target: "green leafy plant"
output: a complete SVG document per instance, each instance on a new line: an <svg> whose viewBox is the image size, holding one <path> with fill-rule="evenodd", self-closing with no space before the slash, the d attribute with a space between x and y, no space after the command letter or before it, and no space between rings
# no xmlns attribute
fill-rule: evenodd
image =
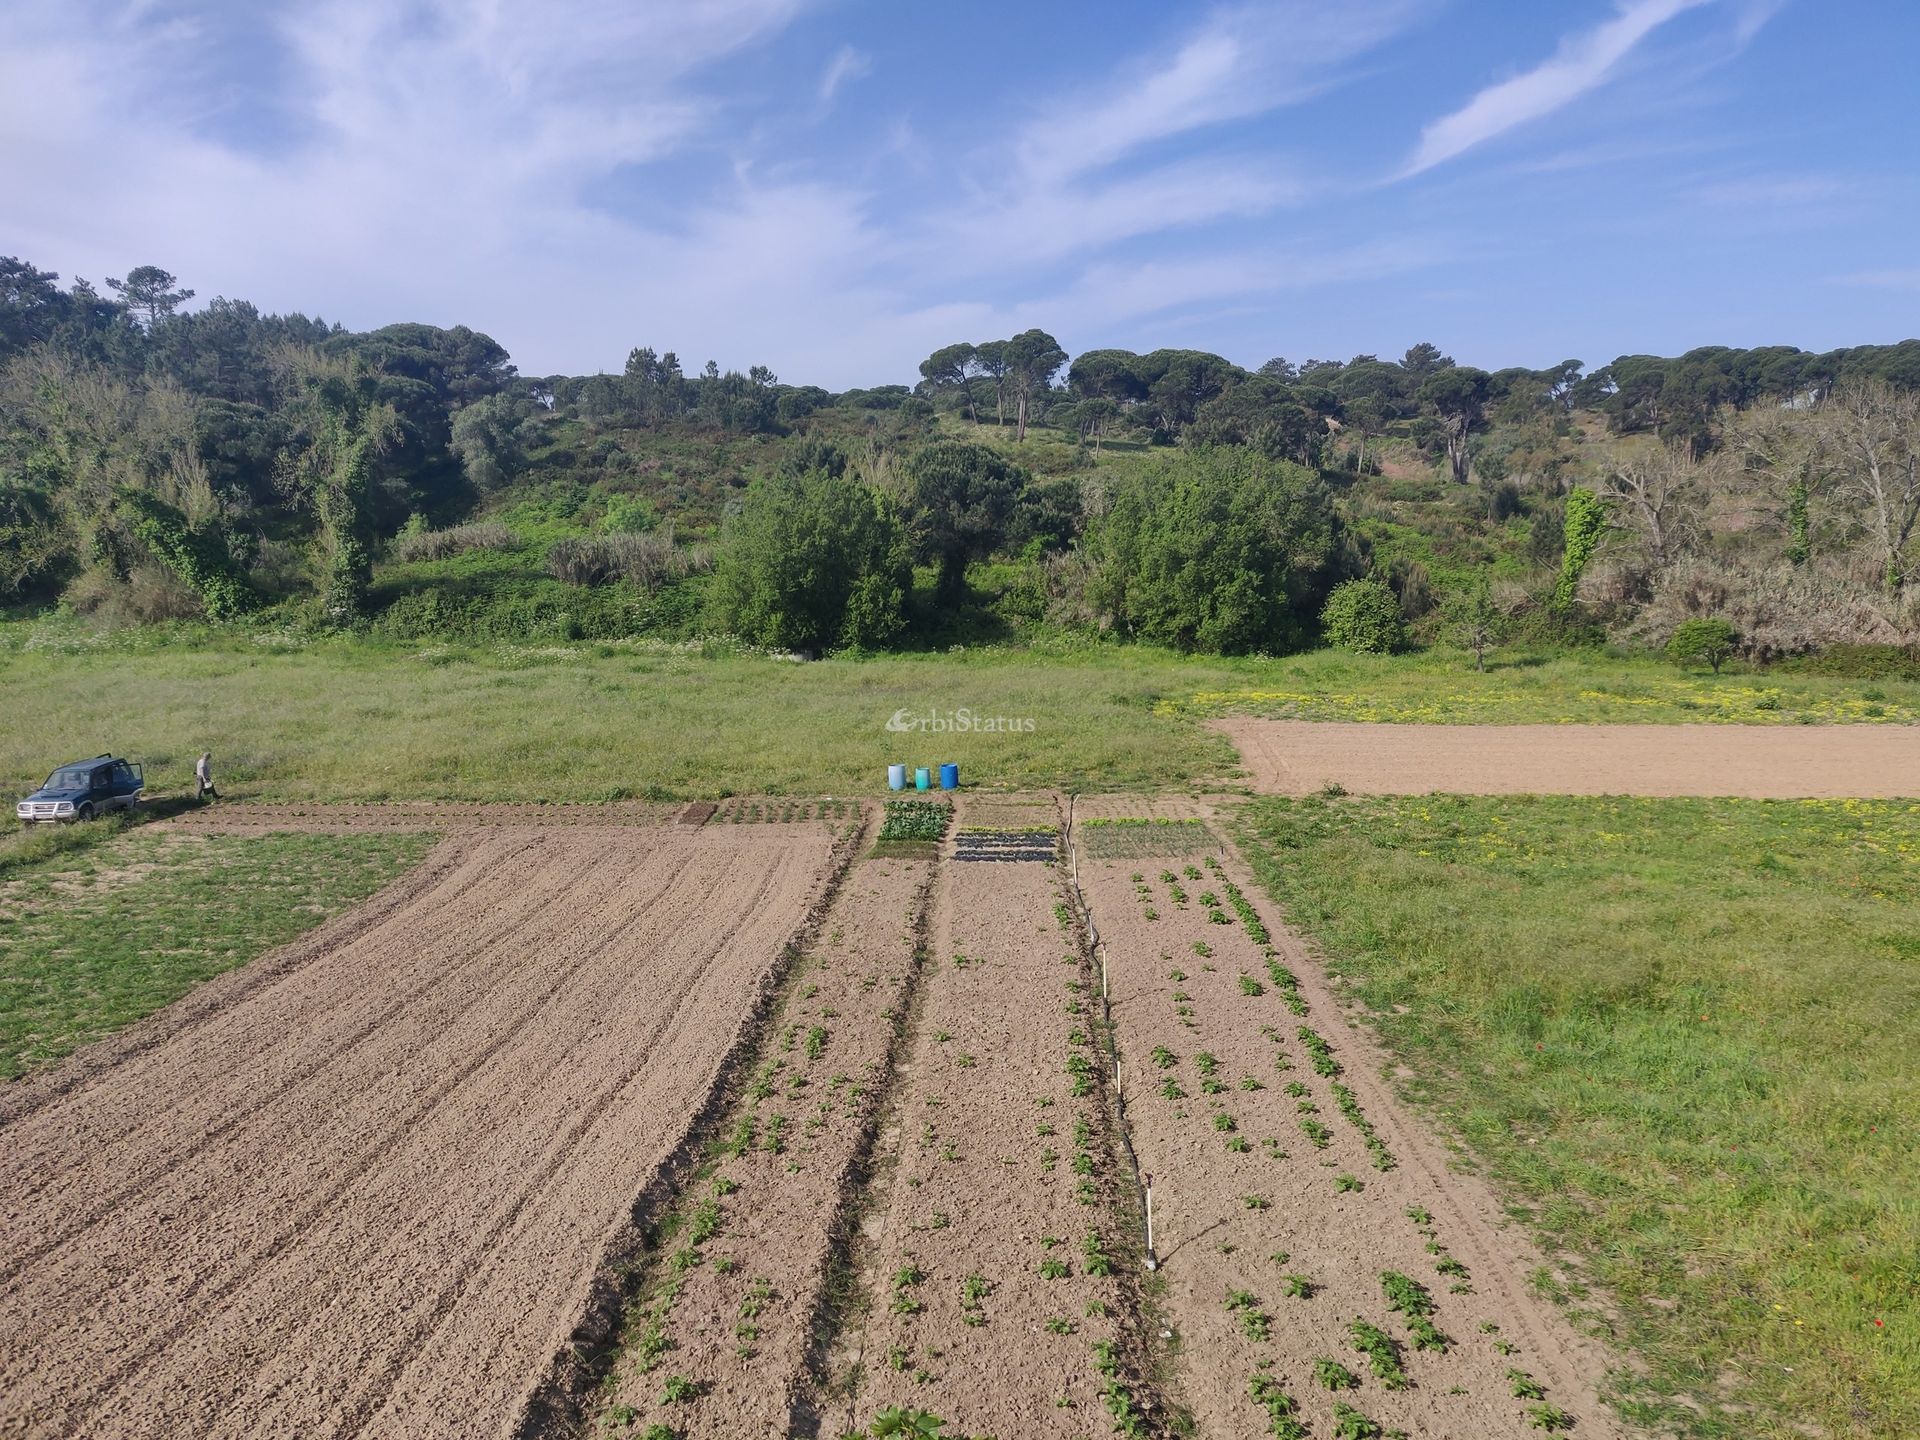
<svg viewBox="0 0 1920 1440"><path fill-rule="evenodd" d="M944 801L909 799L897 799L886 801L881 829L877 838L881 841L907 841L936 842L944 837L952 816L952 807Z"/></svg>
<svg viewBox="0 0 1920 1440"><path fill-rule="evenodd" d="M1538 1401L1545 1400L1547 1391L1528 1373L1515 1369L1509 1369L1505 1374L1510 1385L1512 1394L1515 1398Z"/></svg>
<svg viewBox="0 0 1920 1440"><path fill-rule="evenodd" d="M910 1258L893 1275L891 1309L896 1314L917 1315L925 1308L913 1291L924 1281L925 1275Z"/></svg>
<svg viewBox="0 0 1920 1440"><path fill-rule="evenodd" d="M1340 1073L1340 1068L1332 1054L1331 1047L1325 1039L1309 1027L1298 1027L1297 1035L1309 1054L1312 1068L1323 1077L1331 1077Z"/></svg>
<svg viewBox="0 0 1920 1440"><path fill-rule="evenodd" d="M663 1382L663 1403L671 1404L688 1402L697 1398L702 1392L703 1387L697 1382L687 1377L676 1375L668 1375Z"/></svg>
<svg viewBox="0 0 1920 1440"><path fill-rule="evenodd" d="M1298 1403L1271 1375L1257 1374L1249 1382L1249 1396L1266 1412L1269 1424L1269 1435L1279 1440L1306 1440L1310 1432L1297 1418Z"/></svg>
<svg viewBox="0 0 1920 1440"><path fill-rule="evenodd" d="M1111 1259L1106 1253L1102 1239L1097 1231L1093 1231L1088 1234L1083 1243L1082 1248L1086 1271L1090 1276L1105 1277L1110 1276L1113 1272Z"/></svg>
<svg viewBox="0 0 1920 1440"><path fill-rule="evenodd" d="M1314 1362L1313 1372L1316 1382L1329 1391L1359 1388L1360 1378L1341 1363L1330 1358L1322 1357Z"/></svg>
<svg viewBox="0 0 1920 1440"><path fill-rule="evenodd" d="M1401 1361L1399 1346L1388 1334L1367 1321L1356 1319L1348 1327L1353 1346L1366 1357L1374 1374L1388 1390L1399 1390L1407 1388L1409 1383Z"/></svg>
<svg viewBox="0 0 1920 1440"><path fill-rule="evenodd" d="M1386 1433L1379 1424L1351 1406L1336 1401L1334 1409L1334 1440L1385 1440Z"/></svg>
<svg viewBox="0 0 1920 1440"><path fill-rule="evenodd" d="M1666 645L1666 653L1677 662L1683 664L1694 661L1705 661L1715 674L1734 652L1739 637L1730 622L1719 618L1697 618L1683 621L1675 627Z"/></svg>
<svg viewBox="0 0 1920 1440"><path fill-rule="evenodd" d="M1354 579L1335 586L1320 615L1323 638L1331 645L1354 652L1388 654L1400 649L1405 642L1405 625L1398 598L1384 581L1373 579Z"/></svg>

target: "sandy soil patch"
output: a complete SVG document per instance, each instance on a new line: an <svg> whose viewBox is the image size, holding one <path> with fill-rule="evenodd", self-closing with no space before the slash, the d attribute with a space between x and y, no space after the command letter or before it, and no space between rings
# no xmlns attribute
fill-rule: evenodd
<svg viewBox="0 0 1920 1440"><path fill-rule="evenodd" d="M1534 793L1775 798L1920 797L1920 728L1893 726L1801 726L1787 727L1676 725L1469 726L1364 724L1229 718L1210 723L1234 742L1256 792L1305 795L1332 781L1357 794Z"/></svg>
<svg viewBox="0 0 1920 1440"><path fill-rule="evenodd" d="M469 1436L505 1433L581 1313L603 1246L700 1111L759 991L831 867L829 827L601 828L567 832L491 829L451 838L419 873L358 911L0 1096L0 1429L31 1436Z"/></svg>
<svg viewBox="0 0 1920 1440"><path fill-rule="evenodd" d="M1577 1435L1617 1434L1595 1391L1605 1361L1527 1289L1526 1277L1538 1259L1480 1184L1449 1172L1443 1152L1403 1113L1381 1079L1381 1058L1347 1026L1305 952L1276 926L1236 860L1091 861L1082 854L1077 867L1108 965L1131 1133L1143 1170L1154 1177L1156 1237L1168 1315L1178 1335L1178 1394L1209 1436L1266 1434L1271 1413L1253 1391L1287 1397L1312 1435L1335 1434L1340 1403L1421 1440L1494 1440L1536 1435L1527 1408L1549 1402L1578 1420ZM1383 1275L1405 1276L1425 1321L1445 1339L1422 1349L1413 1313L1392 1308ZM1386 1377L1356 1345L1355 1321L1385 1335ZM1233 904L1230 880L1274 937L1261 944ZM1351 1373L1353 1388L1328 1390L1316 1371L1324 1359ZM1523 1381L1544 1391L1545 1400L1515 1396Z"/></svg>

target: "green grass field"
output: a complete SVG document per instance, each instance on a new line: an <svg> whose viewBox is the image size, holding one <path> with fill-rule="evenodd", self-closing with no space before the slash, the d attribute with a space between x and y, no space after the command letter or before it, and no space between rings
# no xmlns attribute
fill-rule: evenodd
<svg viewBox="0 0 1920 1440"><path fill-rule="evenodd" d="M1216 783L1236 769L1231 748L1201 724L1210 715L1235 711L1439 723L1486 721L1905 721L1920 716L1920 685L1816 677L1686 674L1655 662L1604 656L1504 656L1483 676L1453 652L1374 658L1327 651L1275 660L1188 658L1149 648L1066 643L826 660L810 664L641 643L463 646L237 634L201 639L0 625L0 683L9 722L0 732L0 783L36 784L55 763L106 750L146 762L151 790L182 789L198 751L212 749L226 793L306 799L607 800L621 798L712 798L734 793L841 794L878 791L886 764L956 761L972 786L1077 789L1180 788ZM884 727L897 710L916 716L965 708L977 716L1033 721L1031 730L893 734Z"/></svg>
<svg viewBox="0 0 1920 1440"><path fill-rule="evenodd" d="M1587 1282L1611 1292L1604 1328L1647 1369L1624 1385L1627 1414L1700 1437L1920 1435L1920 978L1920 804L1857 801L1783 802L1426 797L1255 802L1245 818L1246 850L1293 923L1319 940L1335 974L1348 977L1390 1046L1421 1074L1411 1086L1514 1198L1535 1231L1568 1255L1576 1303Z"/></svg>
<svg viewBox="0 0 1920 1440"><path fill-rule="evenodd" d="M193 835L142 827L122 831L103 822L58 833L77 842L39 854L20 844L10 847L0 872L0 1080L12 1079L167 1005L206 979L240 965L358 903L420 860L433 840L415 835L350 836L276 835L257 838Z"/></svg>

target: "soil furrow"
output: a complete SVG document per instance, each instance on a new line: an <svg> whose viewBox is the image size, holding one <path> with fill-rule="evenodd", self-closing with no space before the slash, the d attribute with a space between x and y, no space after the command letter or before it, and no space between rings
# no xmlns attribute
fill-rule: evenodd
<svg viewBox="0 0 1920 1440"><path fill-rule="evenodd" d="M1128 1315L1138 1301L1122 1275L1137 1265L1104 1132L1093 992L1056 867L1043 861L944 865L935 889L930 956L919 1022L901 1078L898 1113L858 1256L867 1306L845 1335L833 1368L847 1395L828 1413L823 1433L841 1435L890 1405L932 1410L965 1434L1078 1437L1108 1427L1108 1406L1145 1403L1123 1360ZM962 801L959 819L976 825L999 819L1011 802L984 816ZM1020 822L1036 821L1029 803Z"/></svg>
<svg viewBox="0 0 1920 1440"><path fill-rule="evenodd" d="M272 1042L235 1051L297 1056L315 1079L178 1168L131 1259L105 1287L63 1286L66 1306L37 1307L29 1328L18 1290L0 1295L0 1421L28 1434L495 1433L508 1426L578 1312L602 1244L697 1113L739 1031L741 1007L774 962L828 864L832 836L822 825L765 830L571 833L542 841L534 875L503 865L488 896L421 927L406 910L287 971L312 1004L286 1005L277 984L242 991L225 1010L225 1033ZM500 933L496 960L457 985L460 1019L394 1046L356 1047L354 1064L312 1066L313 1051L334 1052L339 1034L312 1021L388 1010L422 971L448 968L503 902L513 909L530 893L550 919ZM244 1066L208 1072L204 1047L224 1029L216 1020L163 1037L106 1073L124 1095L146 1074L163 1111L183 1076L209 1077L217 1110L256 1104L261 1081ZM109 1215L58 1249L59 1268L79 1274L96 1239L109 1242L118 1217ZM366 1149L369 1117L407 1115L402 1143ZM354 1402L355 1379L392 1369L402 1382ZM103 1095L85 1089L65 1120L84 1131ZM113 1395L100 1382L127 1355L145 1354ZM51 1274L45 1261L28 1268L28 1286ZM443 1096L422 1113L411 1107L436 1088ZM15 1196L0 1189L0 1213L14 1214Z"/></svg>
<svg viewBox="0 0 1920 1440"><path fill-rule="evenodd" d="M701 1263L679 1265L658 1252L628 1328L626 1352L615 1364L600 1416L671 1424L685 1433L717 1437L809 1432L809 1360L838 1241L889 1080L891 1055L917 976L916 936L924 918L931 863L870 858L853 866L822 923L819 936L791 972L778 1024L756 1058L756 1079L729 1119L734 1136L751 1125L755 1140L717 1158L681 1203L677 1238L697 1223L706 1237L684 1248ZM660 1400L668 1373L690 1382L693 1394L669 1404ZM671 1351L659 1354L639 1342L654 1325Z"/></svg>
<svg viewBox="0 0 1920 1440"><path fill-rule="evenodd" d="M1217 855L1079 862L1079 880L1098 922L1114 1000L1130 1126L1143 1169L1155 1176L1156 1237L1169 1317L1179 1337L1177 1377L1203 1434L1254 1434L1283 1413L1317 1434L1333 1432L1346 1406L1386 1428L1425 1439L1537 1435L1533 1405L1551 1404L1578 1420L1581 1434L1613 1435L1615 1422L1596 1397L1601 1360L1550 1307L1531 1298L1524 1278L1535 1258L1519 1236L1497 1230L1499 1208L1484 1190L1455 1175L1377 1077L1380 1056L1350 1033L1308 954L1275 926L1236 857Z"/></svg>

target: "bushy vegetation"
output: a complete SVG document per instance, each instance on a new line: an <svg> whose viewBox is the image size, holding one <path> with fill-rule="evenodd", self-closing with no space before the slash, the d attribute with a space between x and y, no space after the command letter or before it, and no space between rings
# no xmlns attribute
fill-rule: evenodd
<svg viewBox="0 0 1920 1440"><path fill-rule="evenodd" d="M1398 600L1386 584L1377 580L1349 580L1335 588L1320 615L1323 635L1327 642L1342 649L1364 653L1393 653L1404 644L1405 629Z"/></svg>
<svg viewBox="0 0 1920 1440"><path fill-rule="evenodd" d="M1328 593L1345 580L1385 587L1409 644L1615 641L1657 650L1687 620L1726 618L1743 659L1765 661L1847 645L1919 644L1920 340L1813 355L1781 347L1482 372L1421 343L1397 359L1271 361L1252 372L1203 350L1093 351L1074 357L1047 331L942 346L921 365L919 383L832 392L635 347L619 375L523 377L491 338L460 326L394 325L363 333L222 299L201 308L165 269L140 266L112 294L3 258L0 282L0 607L64 606L108 625L202 617L229 624L380 629L396 636L622 638L723 627L796 648L944 646L1071 630L1207 653L1289 653L1316 642ZM777 524L809 517L852 524L851 556L772 556ZM1368 644L1396 629L1377 587L1369 590ZM822 557L833 573L801 581Z"/></svg>

